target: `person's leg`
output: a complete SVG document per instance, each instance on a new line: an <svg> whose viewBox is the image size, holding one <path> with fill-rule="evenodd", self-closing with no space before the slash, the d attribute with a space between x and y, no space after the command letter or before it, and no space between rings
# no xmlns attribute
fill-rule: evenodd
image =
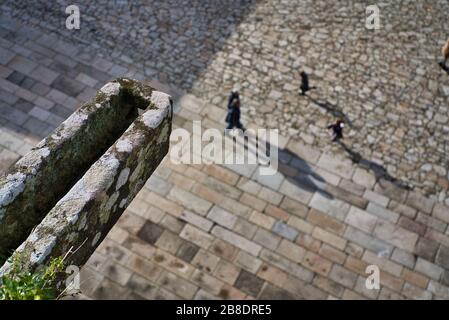
<svg viewBox="0 0 449 320"><path fill-rule="evenodd" d="M306 94L310 89L308 82L304 84L304 89L303 89Z"/></svg>
<svg viewBox="0 0 449 320"><path fill-rule="evenodd" d="M332 132L332 142L334 142L338 140L338 133L333 127Z"/></svg>
<svg viewBox="0 0 449 320"><path fill-rule="evenodd" d="M336 140L334 140L338 142L341 138L342 139L343 138L342 131L338 131L337 133L336 131Z"/></svg>
<svg viewBox="0 0 449 320"><path fill-rule="evenodd" d="M236 128L243 131L244 133L246 130L246 129L242 124L240 121L238 121L235 126Z"/></svg>

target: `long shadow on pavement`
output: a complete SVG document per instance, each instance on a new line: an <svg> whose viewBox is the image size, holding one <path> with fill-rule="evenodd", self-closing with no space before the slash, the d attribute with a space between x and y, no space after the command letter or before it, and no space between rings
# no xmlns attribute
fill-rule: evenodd
<svg viewBox="0 0 449 320"><path fill-rule="evenodd" d="M278 169L281 174L283 174L288 181L307 191L312 193L317 192L329 199L334 199L333 195L326 191L326 182L323 177L316 173L308 163L287 149L278 150L279 156L279 164Z"/></svg>
<svg viewBox="0 0 449 320"><path fill-rule="evenodd" d="M316 173L308 163L289 150L287 149L278 149L278 172L284 176L289 182L303 190L312 193L317 192L329 199L334 199L333 195L326 191L326 182L323 177ZM244 147L247 152L251 152L254 156L259 157L261 156L259 148L257 151L249 149L246 141ZM266 147L261 150L271 151L271 145L266 141ZM237 143L242 143L238 140L233 140Z"/></svg>
<svg viewBox="0 0 449 320"><path fill-rule="evenodd" d="M312 102L321 108L325 110L333 116L337 118L341 118L342 119L351 127L353 127L352 122L348 116L336 105L334 105L326 101L320 101L309 96L307 96Z"/></svg>
<svg viewBox="0 0 449 320"><path fill-rule="evenodd" d="M366 159L359 153L355 151L350 148L342 141L338 141L338 142L349 156L353 163L359 164L360 166L373 172L375 177L376 182L381 184L383 179L388 181L401 188L410 189L408 185L394 177L390 175L384 167L372 161Z"/></svg>

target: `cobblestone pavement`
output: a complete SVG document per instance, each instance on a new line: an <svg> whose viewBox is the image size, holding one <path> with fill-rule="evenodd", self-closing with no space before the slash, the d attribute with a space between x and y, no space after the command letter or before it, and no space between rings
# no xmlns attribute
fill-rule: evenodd
<svg viewBox="0 0 449 320"><path fill-rule="evenodd" d="M358 164L326 147L320 148L318 136L313 138L313 148L308 141L295 139L295 135L283 134L279 143L281 164L278 173L268 179L258 175L254 166L175 165L166 159L136 198L82 270L81 278L84 297L102 299L177 299L239 298L280 299L449 299L449 208L436 200L397 186L367 169L368 158ZM42 28L21 24L5 9L6 15L0 16L0 162L2 171L62 122L81 102L86 100L105 82L114 77L125 75L141 79L153 79L155 73L121 56L100 54L105 49L44 33ZM221 128L225 112L222 100L213 102L208 90L214 85L207 80L219 64L219 51L201 72L189 74L198 79L189 86L181 86L173 80L174 87L152 80L154 86L173 95L177 112L175 127L191 128L192 120L203 120L204 127ZM366 290L366 265L380 266L381 290ZM258 11L269 10L271 1L253 5L242 19L261 23ZM404 97L415 94L417 99L427 99L427 93L406 91L398 104L408 120L410 106ZM322 83L313 95L324 101L324 87ZM244 102L257 104L245 87ZM345 109L354 125L362 120ZM273 96L273 101L286 98L289 90L281 90L282 96ZM204 95L191 95L184 91L198 92L203 85ZM313 19L312 13L319 10L310 6L307 19ZM425 75L436 76L438 71L430 68ZM322 35L310 39L312 48ZM445 99L437 94L433 106ZM346 72L362 72L356 65ZM316 69L313 74L314 82L321 77ZM320 110L311 105L311 117ZM353 86L358 86L362 79L354 78ZM292 7L283 13L287 16L294 11ZM221 86L231 86L229 78ZM323 112L321 119L332 119ZM271 32L261 27L254 31ZM257 108L265 108L269 103L262 103ZM437 21L439 13L435 13L432 22ZM399 75L405 70L398 68L395 72ZM304 31L307 35L316 25ZM381 116L375 108L372 115ZM244 28L244 21L235 28ZM321 82L329 81L323 74ZM436 83L438 91L443 80Z"/></svg>
<svg viewBox="0 0 449 320"><path fill-rule="evenodd" d="M269 0L257 1L184 1L180 0L160 1L116 1L79 1L82 18L82 28L76 32L65 30L63 10L69 1L59 1L60 7L44 0L35 2L6 0L2 8L10 15L40 26L44 31L58 33L73 42L75 38L89 45L96 54L100 51L142 70L146 76L157 77L161 82L173 84L204 99L208 104L224 108L227 91L237 84L242 90L245 119L260 126L279 128L284 135L300 139L323 150L345 152L339 145L329 146L327 134L323 128L338 116L346 118L350 124L345 143L362 158L384 167L390 175L442 201L448 198L448 121L449 81L447 75L437 65L440 47L448 37L445 25L448 19L449 5L446 0L424 1L383 1L380 5L381 29L375 32L365 29L366 1L335 0L317 1L308 0L296 1ZM311 73L312 82L317 88L309 98L299 98L298 93L300 67Z"/></svg>

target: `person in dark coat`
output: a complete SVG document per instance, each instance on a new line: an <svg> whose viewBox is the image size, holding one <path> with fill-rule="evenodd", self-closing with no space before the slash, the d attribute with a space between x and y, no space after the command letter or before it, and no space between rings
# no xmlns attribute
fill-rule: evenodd
<svg viewBox="0 0 449 320"><path fill-rule="evenodd" d="M243 129L241 130L245 131L245 129L241 123L240 120L240 99L238 93L236 93L228 105L228 113L226 119L226 123L227 121L228 125L226 129L231 130L234 128Z"/></svg>
<svg viewBox="0 0 449 320"><path fill-rule="evenodd" d="M340 119L334 124L329 125L327 128L328 130L332 130L332 140L333 142L338 141L343 138L343 135L344 121Z"/></svg>
<svg viewBox="0 0 449 320"><path fill-rule="evenodd" d="M301 95L305 95L305 93L311 89L309 86L309 81L307 73L305 71L301 71L300 75L301 77L301 85L300 87L301 91Z"/></svg>
<svg viewBox="0 0 449 320"><path fill-rule="evenodd" d="M228 110L231 109L231 103L235 97L236 98L239 99L239 95L238 91L234 89L235 90L232 90L230 94L228 99L228 103L227 106Z"/></svg>

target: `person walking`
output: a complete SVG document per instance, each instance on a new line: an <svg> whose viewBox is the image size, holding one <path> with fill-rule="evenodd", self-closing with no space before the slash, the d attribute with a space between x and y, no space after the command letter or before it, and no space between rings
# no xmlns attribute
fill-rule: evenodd
<svg viewBox="0 0 449 320"><path fill-rule="evenodd" d="M235 128L240 129L244 131L246 130L243 126L240 121L240 100L238 92L235 92L233 97L228 104L228 112L226 117L226 121L229 125L225 128L228 130L231 130Z"/></svg>
<svg viewBox="0 0 449 320"><path fill-rule="evenodd" d="M340 119L334 124L332 124L327 127L328 130L332 130L332 134L331 132L332 137L332 141L334 142L338 141L343 138L343 135L344 121Z"/></svg>
<svg viewBox="0 0 449 320"><path fill-rule="evenodd" d="M310 89L309 85L309 81L307 73L305 71L301 71L300 75L301 77L301 85L300 87L301 91L301 95L305 95L307 91L311 90Z"/></svg>
<svg viewBox="0 0 449 320"><path fill-rule="evenodd" d="M442 56L443 56L443 60L439 63L441 67L445 70L448 70L449 68L446 64L449 58L449 38L446 43L443 46L441 50Z"/></svg>
<svg viewBox="0 0 449 320"><path fill-rule="evenodd" d="M240 99L239 98L239 94L237 90L235 89L233 89L230 94L228 100L227 108L228 110L231 109L231 104L234 98Z"/></svg>

